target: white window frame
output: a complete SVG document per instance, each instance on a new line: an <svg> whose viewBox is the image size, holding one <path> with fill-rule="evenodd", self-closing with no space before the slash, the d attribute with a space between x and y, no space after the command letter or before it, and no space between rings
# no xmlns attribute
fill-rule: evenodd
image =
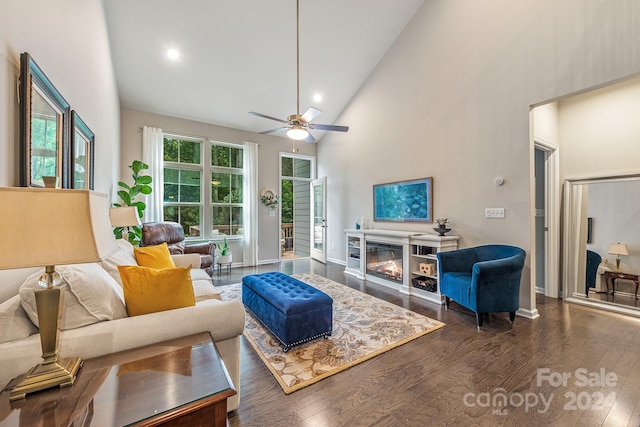
<svg viewBox="0 0 640 427"><path fill-rule="evenodd" d="M186 141L191 141L200 143L200 164L185 163L168 161L163 161L163 175L165 169L192 170L196 170L200 171L200 200L198 203L194 202L166 202L164 199L164 188L162 188L163 211L163 220L164 218L164 208L167 206L198 206L200 210L200 236L196 237L187 237L186 240L199 240L206 239L206 230L203 226L205 216L204 202L206 196L203 186L203 181L205 174L205 158L206 150L203 149L207 144L206 138L198 137L186 136L168 132L163 132L163 151L164 149L164 140L166 137Z"/></svg>

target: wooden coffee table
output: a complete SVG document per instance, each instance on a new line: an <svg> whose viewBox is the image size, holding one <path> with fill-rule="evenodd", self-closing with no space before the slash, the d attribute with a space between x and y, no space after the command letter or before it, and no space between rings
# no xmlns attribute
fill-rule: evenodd
<svg viewBox="0 0 640 427"><path fill-rule="evenodd" d="M25 399L9 402L9 391L0 394L0 408L11 405L8 415L0 409L0 425L5 426L41 425L54 426L156 426L160 425L185 426L201 425L206 426L227 426L227 399L237 393L209 333L202 333L190 336L87 360L79 371L75 384L69 387L49 390L31 395Z"/></svg>

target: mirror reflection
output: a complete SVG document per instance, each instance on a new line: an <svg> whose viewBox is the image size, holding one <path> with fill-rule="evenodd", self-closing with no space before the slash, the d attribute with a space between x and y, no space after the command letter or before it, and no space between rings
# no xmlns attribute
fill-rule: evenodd
<svg viewBox="0 0 640 427"><path fill-rule="evenodd" d="M568 180L565 184L565 228L566 232L565 257L565 282L569 285L564 293L567 298L580 298L608 305L639 308L638 289L640 270L640 200L637 196L640 192L640 175L629 176L579 180Z"/></svg>
<svg viewBox="0 0 640 427"><path fill-rule="evenodd" d="M52 102L36 87L32 90L31 109L31 143L30 158L31 166L30 177L32 183L43 185L43 176L61 176L61 151L58 142L61 138L61 112L55 109Z"/></svg>
<svg viewBox="0 0 640 427"><path fill-rule="evenodd" d="M68 188L68 160L67 147L70 106L58 91L29 54L25 52L21 54L19 89L20 111L20 153L21 161L20 186L44 187L43 177L57 177L62 183L63 188Z"/></svg>

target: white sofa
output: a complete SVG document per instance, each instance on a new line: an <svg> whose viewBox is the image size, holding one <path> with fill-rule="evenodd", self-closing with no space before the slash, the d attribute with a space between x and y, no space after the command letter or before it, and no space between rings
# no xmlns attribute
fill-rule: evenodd
<svg viewBox="0 0 640 427"><path fill-rule="evenodd" d="M123 316L114 320L98 320L85 326L62 330L60 334L60 356L79 356L86 359L206 331L210 333L239 394L228 400L228 411L237 409L240 399L240 336L244 329L245 309L240 301L222 301L209 276L202 270L192 268L192 278L196 300L195 306L130 317ZM34 273L43 272L43 267L0 271L0 386L4 387L11 379L25 372L41 361L40 339L37 328L29 318L23 306L25 291L22 298L18 292L27 278L34 277ZM119 240L120 251L98 265L101 279L106 282L102 269L116 282L120 281L116 265L134 265L133 247L125 241ZM199 255L173 256L177 266L200 265ZM116 291L115 301L122 297L120 283L113 285ZM65 304L73 305L74 294L69 297L65 296ZM97 265L85 264L89 271L95 271ZM0 404L0 423L6 414ZM65 322L63 305L63 326ZM83 306L82 298L77 298Z"/></svg>

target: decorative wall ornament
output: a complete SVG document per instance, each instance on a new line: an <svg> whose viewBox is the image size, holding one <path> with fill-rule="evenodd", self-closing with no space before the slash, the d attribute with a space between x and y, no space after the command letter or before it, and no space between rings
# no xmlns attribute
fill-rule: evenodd
<svg viewBox="0 0 640 427"><path fill-rule="evenodd" d="M272 209L276 209L278 205L278 197L273 191L269 189L266 189L261 192L261 200L263 205Z"/></svg>

